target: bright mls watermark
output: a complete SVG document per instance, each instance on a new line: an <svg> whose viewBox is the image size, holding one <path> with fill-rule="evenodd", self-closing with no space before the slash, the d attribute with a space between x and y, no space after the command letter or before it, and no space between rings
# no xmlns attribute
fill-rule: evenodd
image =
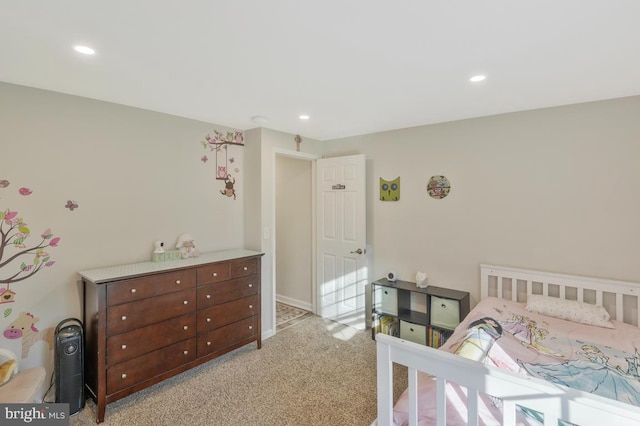
<svg viewBox="0 0 640 426"><path fill-rule="evenodd" d="M69 426L69 403L49 403L35 404L0 404L0 424L4 426L21 425L27 424L41 426Z"/></svg>

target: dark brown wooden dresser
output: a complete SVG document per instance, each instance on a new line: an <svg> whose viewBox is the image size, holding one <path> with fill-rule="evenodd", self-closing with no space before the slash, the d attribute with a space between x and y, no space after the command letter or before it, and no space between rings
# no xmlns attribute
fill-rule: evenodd
<svg viewBox="0 0 640 426"><path fill-rule="evenodd" d="M246 250L230 250L203 254L196 258L162 262L147 262L116 266L79 272L84 284L85 366L85 388L97 404L97 423L104 421L106 405L110 403L252 342L261 348L261 317L260 274L262 253Z"/></svg>

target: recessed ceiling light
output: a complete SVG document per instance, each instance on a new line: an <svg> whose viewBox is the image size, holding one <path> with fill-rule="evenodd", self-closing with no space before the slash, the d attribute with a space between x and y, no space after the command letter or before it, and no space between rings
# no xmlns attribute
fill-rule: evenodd
<svg viewBox="0 0 640 426"><path fill-rule="evenodd" d="M263 116L252 116L251 119L254 123L262 125L267 123L269 121L267 117Z"/></svg>
<svg viewBox="0 0 640 426"><path fill-rule="evenodd" d="M307 120L311 117L309 115L303 114L298 117L302 120Z"/></svg>
<svg viewBox="0 0 640 426"><path fill-rule="evenodd" d="M78 52L87 55L91 55L95 54L95 50L89 47L80 45L78 45L73 48Z"/></svg>
<svg viewBox="0 0 640 426"><path fill-rule="evenodd" d="M478 82L482 81L486 79L486 76L484 75L477 75L470 78L471 83L472 82Z"/></svg>

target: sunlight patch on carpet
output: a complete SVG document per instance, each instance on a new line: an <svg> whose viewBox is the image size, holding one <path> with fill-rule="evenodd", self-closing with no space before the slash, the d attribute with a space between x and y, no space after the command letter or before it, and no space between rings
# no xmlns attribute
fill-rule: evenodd
<svg viewBox="0 0 640 426"><path fill-rule="evenodd" d="M333 337L340 340L347 341L354 337L359 331L356 329L352 327L344 327L344 328L340 330L333 334Z"/></svg>

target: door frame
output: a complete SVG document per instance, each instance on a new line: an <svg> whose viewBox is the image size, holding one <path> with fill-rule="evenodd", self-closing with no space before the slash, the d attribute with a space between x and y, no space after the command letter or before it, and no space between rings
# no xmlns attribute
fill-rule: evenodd
<svg viewBox="0 0 640 426"><path fill-rule="evenodd" d="M272 253L271 266L272 298L272 313L273 335L277 334L276 327L276 289L277 285L276 276L276 206L276 177L277 157L279 156L302 160L306 160L311 162L311 204L312 218L311 216L312 237L311 244L312 260L311 264L312 304L313 314L317 313L316 250L316 229L317 225L316 218L316 187L316 160L323 158L319 155L296 151L289 150L273 146L271 159L272 163L272 174L271 178L273 183L272 194L272 202L271 223L267 225L271 230L271 237L269 241L270 252Z"/></svg>

